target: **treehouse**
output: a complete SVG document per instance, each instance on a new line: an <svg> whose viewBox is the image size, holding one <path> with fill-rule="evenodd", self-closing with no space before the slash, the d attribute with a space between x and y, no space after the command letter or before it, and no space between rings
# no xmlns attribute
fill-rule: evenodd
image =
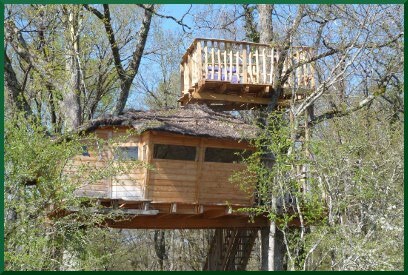
<svg viewBox="0 0 408 275"><path fill-rule="evenodd" d="M94 133L100 140L113 140L112 144L106 145L84 143L84 152L68 164L67 173L74 176L83 165L104 171L110 166L115 166L116 160L121 153L123 163L140 162L145 165L137 165L124 173L110 175L93 182L83 182L75 192L76 196L96 199L107 209L116 209L130 215L131 219L115 222L110 226L126 228L213 228L229 226L236 227L255 227L264 226L268 223L264 217L257 217L254 223L248 223L248 214L233 211L239 208L252 206L254 202L254 187L248 182L246 192L228 180L235 171L245 170L245 165L241 163L242 157L236 153L249 154L253 149L246 139L255 136L256 128L228 115L215 112L204 106L191 105L181 109L157 111L130 111L116 117L107 117L92 121L84 130L89 133ZM120 142L114 139L126 136ZM128 130L134 131L127 135Z"/></svg>
<svg viewBox="0 0 408 275"><path fill-rule="evenodd" d="M184 55L180 66L181 74L181 97L179 101L183 107L190 103L205 103L212 109L221 111L249 109L267 105L275 92L274 87L278 78L278 62L282 51L281 47L275 47L265 44L214 39L196 38ZM313 62L305 62L311 58L313 49L309 47L292 47L288 50L288 54L283 63L282 75L288 70L287 80L283 86L283 92L278 100L278 106L288 106L294 91L296 100L302 100L308 92L314 89L315 83Z"/></svg>

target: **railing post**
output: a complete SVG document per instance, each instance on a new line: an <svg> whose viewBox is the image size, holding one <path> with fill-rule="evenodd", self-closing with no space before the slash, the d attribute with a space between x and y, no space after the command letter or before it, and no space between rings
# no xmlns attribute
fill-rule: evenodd
<svg viewBox="0 0 408 275"><path fill-rule="evenodd" d="M202 78L203 73L202 66L202 54L201 41L197 41L196 47L197 61L197 78L198 76L197 82L199 82Z"/></svg>
<svg viewBox="0 0 408 275"><path fill-rule="evenodd" d="M245 47L244 46L242 52L243 74L243 83L246 84L248 83L247 66L247 52Z"/></svg>
<svg viewBox="0 0 408 275"><path fill-rule="evenodd" d="M214 80L215 63L214 47L214 43L212 40L211 56L211 62L212 66L211 75L211 79Z"/></svg>
<svg viewBox="0 0 408 275"><path fill-rule="evenodd" d="M226 45L224 42L224 63L223 67L224 73L224 80L227 81L228 81L227 64L227 52Z"/></svg>
<svg viewBox="0 0 408 275"><path fill-rule="evenodd" d="M260 79L259 64L259 51L257 46L255 53L256 70L256 83L258 84L260 83Z"/></svg>
<svg viewBox="0 0 408 275"><path fill-rule="evenodd" d="M229 75L229 79L232 83L233 67L233 56L232 47L231 47L229 55L230 70Z"/></svg>
<svg viewBox="0 0 408 275"><path fill-rule="evenodd" d="M207 79L208 75L208 54L207 41L204 41L204 63L205 69L204 67L205 73L204 79Z"/></svg>
<svg viewBox="0 0 408 275"><path fill-rule="evenodd" d="M262 72L263 80L263 84L266 84L267 75L266 68L266 63L267 59L265 55L266 55L266 51L265 46L262 50Z"/></svg>
<svg viewBox="0 0 408 275"><path fill-rule="evenodd" d="M220 42L217 42L217 49L218 47L217 51L218 67L218 80L222 81L221 80L221 75L222 69L221 62L222 64L221 59L221 55L220 50L221 52L220 46Z"/></svg>

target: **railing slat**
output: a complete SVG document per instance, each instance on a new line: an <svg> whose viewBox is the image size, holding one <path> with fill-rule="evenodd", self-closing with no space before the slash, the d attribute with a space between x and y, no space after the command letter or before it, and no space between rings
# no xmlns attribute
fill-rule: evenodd
<svg viewBox="0 0 408 275"><path fill-rule="evenodd" d="M233 54L232 47L230 44L231 49L230 50L229 58L230 60L229 64L230 62L230 67L229 78L232 83L233 67Z"/></svg>
<svg viewBox="0 0 408 275"><path fill-rule="evenodd" d="M214 45L212 42L211 55L211 62L212 66L211 73L211 79L214 80L214 79L215 63L214 65L215 61L214 50Z"/></svg>
<svg viewBox="0 0 408 275"><path fill-rule="evenodd" d="M274 58L275 52L274 48L272 48L271 53L271 61L270 76L270 82L273 86L273 80L274 64Z"/></svg>
<svg viewBox="0 0 408 275"><path fill-rule="evenodd" d="M239 67L240 69L239 64L240 66L239 61L239 50L237 50L236 55L236 74L238 83L240 83L240 75L239 71L240 73Z"/></svg>
<svg viewBox="0 0 408 275"><path fill-rule="evenodd" d="M247 53L246 48L243 48L242 53L242 67L243 73L242 71L243 75L242 77L243 79L243 83L248 83L247 72Z"/></svg>
<svg viewBox="0 0 408 275"><path fill-rule="evenodd" d="M267 61L266 54L266 50L264 47L262 50L262 72L263 80L263 84L266 84L266 79L267 75L266 70L266 59Z"/></svg>
<svg viewBox="0 0 408 275"><path fill-rule="evenodd" d="M254 83L253 77L252 58L252 52L250 52L249 55L248 60L249 58L249 67L248 65L249 69L248 72L250 80L250 83Z"/></svg>
<svg viewBox="0 0 408 275"><path fill-rule="evenodd" d="M218 80L222 81L221 80L222 65L221 58L220 48L220 44L218 41L217 46L218 50L217 50L218 66Z"/></svg>
<svg viewBox="0 0 408 275"><path fill-rule="evenodd" d="M224 43L224 53L223 51L224 57L223 72L224 72L223 74L226 82L227 80L228 82L227 66L227 51L225 46L226 46Z"/></svg>
<svg viewBox="0 0 408 275"><path fill-rule="evenodd" d="M204 56L205 60L204 61L205 71L205 75L204 79L207 79L208 77L208 52L207 41L204 41Z"/></svg>
<svg viewBox="0 0 408 275"><path fill-rule="evenodd" d="M260 84L258 83L260 83L260 78L259 63L259 54L258 47L255 52L255 56L256 68L256 83Z"/></svg>

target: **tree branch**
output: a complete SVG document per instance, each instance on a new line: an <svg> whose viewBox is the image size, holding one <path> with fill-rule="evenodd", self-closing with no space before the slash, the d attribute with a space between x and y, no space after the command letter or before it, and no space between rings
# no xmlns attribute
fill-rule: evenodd
<svg viewBox="0 0 408 275"><path fill-rule="evenodd" d="M190 29L192 28L190 27L183 22L184 17L189 13L192 7L192 5L191 4L187 12L183 15L181 19L178 19L172 16L166 15L161 14L155 11L153 7L149 7L151 6L150 4L147 8L144 4L138 4L136 5L148 11L161 18L167 19L171 19L172 20L181 26L182 26L184 32L185 30L185 28Z"/></svg>
<svg viewBox="0 0 408 275"><path fill-rule="evenodd" d="M341 117L346 116L354 112L359 110L368 105L372 103L376 96L372 95L370 95L359 103L358 105L354 107L344 111L335 110L327 112L318 116L314 117L314 119L309 122L307 126L312 127L324 121L337 117Z"/></svg>

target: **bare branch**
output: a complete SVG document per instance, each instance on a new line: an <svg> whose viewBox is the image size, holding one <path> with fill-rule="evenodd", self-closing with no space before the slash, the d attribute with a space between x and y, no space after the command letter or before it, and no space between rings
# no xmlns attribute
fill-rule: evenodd
<svg viewBox="0 0 408 275"><path fill-rule="evenodd" d="M182 18L180 19L178 19L172 16L166 15L161 14L155 11L151 5L147 7L143 4L138 4L136 5L148 11L161 18L167 19L171 19L172 20L181 26L182 26L184 32L186 27L188 29L190 30L191 28L190 26L186 25L183 21L186 15L189 14L190 11L192 7L191 3L190 6L187 12L183 14Z"/></svg>

